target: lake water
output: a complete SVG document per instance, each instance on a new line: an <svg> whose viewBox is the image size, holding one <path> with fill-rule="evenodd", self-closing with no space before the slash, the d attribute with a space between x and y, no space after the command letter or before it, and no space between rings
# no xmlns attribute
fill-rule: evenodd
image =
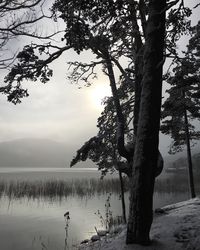
<svg viewBox="0 0 200 250"><path fill-rule="evenodd" d="M86 195L80 190L75 193L69 193L69 195L51 195L49 194L44 196L41 190L38 196L32 195L32 190L27 190L28 195L25 194L13 195L8 187L5 183L12 183L14 189L18 188L19 184L25 182L24 187L31 188L27 183L38 183L38 185L42 185L46 188L45 184L49 181L51 186L55 181L56 185L61 181L69 182L71 186L78 182L78 186L88 182L81 182L82 179L87 180L93 180L92 184L98 190L99 187L96 182L99 182L100 173L95 169L39 169L31 168L27 169L21 168L0 168L0 183L4 183L4 188L11 194L6 196L5 192L1 194L0 203L0 250L58 250L75 249L74 245L86 238L90 238L95 232L95 227L100 230L102 227L101 219L95 214L99 210L105 219L105 203L108 196L106 182L100 185L105 185L105 189L102 189L95 194L91 191L91 195ZM188 194L182 192L178 193L166 192L155 192L154 201L154 206L158 207L188 198ZM113 217L121 216L121 202L119 197L119 193L114 191L111 196L111 209ZM66 222L63 214L69 210L70 218L69 224L66 231ZM118 177L115 175L110 175L107 180ZM126 193L126 203L128 203L128 193ZM84 185L81 189L85 189Z"/></svg>

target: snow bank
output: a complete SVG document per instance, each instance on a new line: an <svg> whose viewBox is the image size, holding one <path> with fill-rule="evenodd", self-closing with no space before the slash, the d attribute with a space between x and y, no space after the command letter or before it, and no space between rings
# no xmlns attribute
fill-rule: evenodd
<svg viewBox="0 0 200 250"><path fill-rule="evenodd" d="M96 242L82 245L79 248L79 250L138 250L179 250L183 249L190 250L200 250L200 198L196 198L190 200L167 206L160 209L155 213L154 221L152 227L151 233L152 245L150 246L139 246L134 244L130 245L125 245L126 229L125 227L121 233L111 238L108 237Z"/></svg>

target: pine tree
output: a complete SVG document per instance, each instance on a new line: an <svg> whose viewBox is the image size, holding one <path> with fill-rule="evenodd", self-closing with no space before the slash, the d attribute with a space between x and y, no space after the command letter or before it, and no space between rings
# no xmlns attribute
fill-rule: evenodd
<svg viewBox="0 0 200 250"><path fill-rule="evenodd" d="M56 0L52 9L55 20L61 17L66 24L65 33L61 41L66 44L62 47L48 43L43 45L33 44L26 46L22 52L18 54L19 63L14 66L5 80L7 84L7 94L10 100L17 104L24 95L15 91L14 85L23 91L22 80L29 79L35 81L39 78L44 83L48 81L52 75L52 71L49 67L50 63L56 59L64 52L72 48L79 54L84 50L90 50L97 59L88 63L73 62L69 63L73 69L71 78L72 82L82 81L90 86L89 78L96 76L94 69L96 65L102 65L102 70L108 77L113 93L114 111L117 115L115 122L109 125L115 124L115 132L117 129L117 138L116 145L120 156L131 160L131 194L127 236L127 243L150 244L149 234L152 221L153 197L154 185L158 156L158 152L162 82L162 72L165 56L177 56L176 43L182 34L186 33L190 23L187 19L191 13L190 9L185 8L183 1L177 0L173 1L157 0L143 1L116 0L102 1ZM134 113L134 134L136 138L136 143L132 139L132 145L135 144L135 149L128 152L125 144L126 140L125 136L127 123L122 107L114 71L115 67L127 81L132 81L127 74L127 70L132 70L135 79L134 90L130 90L130 95L135 97L134 110L131 115ZM104 156L109 158L114 163L116 155L111 141L108 148L113 150ZM120 58L126 58L132 67L124 68L120 63ZM97 142L100 150L102 145L98 138L94 137L87 142L92 145ZM165 14L168 10L168 18L165 26ZM87 145L82 149L87 151ZM168 49L165 55L164 48ZM45 60L42 55L46 56Z"/></svg>
<svg viewBox="0 0 200 250"><path fill-rule="evenodd" d="M199 47L198 43L199 35L199 29L200 23L196 24L198 25L191 29L193 33L193 37L191 38L187 47L187 50L184 54L184 58L180 59L180 57L176 63L177 65L173 69L173 74L167 76L167 81L170 85L170 89L167 91L169 96L166 100L163 105L163 110L162 114L163 122L161 127L161 131L165 134L171 135L173 141L170 147L170 153L175 153L182 150L185 145L187 146L187 156L188 162L189 180L191 197L194 198L195 196L195 190L194 183L192 162L191 151L191 141L200 139L200 131L197 131L194 125L193 121L200 118L200 107L199 88L200 84L199 65Z"/></svg>

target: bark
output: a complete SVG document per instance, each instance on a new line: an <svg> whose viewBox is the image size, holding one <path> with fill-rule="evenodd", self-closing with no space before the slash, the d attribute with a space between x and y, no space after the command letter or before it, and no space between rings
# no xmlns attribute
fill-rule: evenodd
<svg viewBox="0 0 200 250"><path fill-rule="evenodd" d="M134 243L145 244L149 244L150 242L149 234L152 222L153 192L154 188L155 176L158 154L159 133L160 119L160 113L161 105L163 56L165 31L165 18L166 0L151 0L149 3L149 16L146 29L146 41L144 51L144 61L142 87L139 118L138 123L136 143L134 158L132 180L130 194L130 203L129 216L127 230L127 244Z"/></svg>
<svg viewBox="0 0 200 250"><path fill-rule="evenodd" d="M143 53L141 48L136 55L135 68L135 73L136 71L135 78L135 96L134 113L134 119L133 123L134 129L134 133L136 136L137 132L138 122L139 116L140 102L142 86L143 67Z"/></svg>

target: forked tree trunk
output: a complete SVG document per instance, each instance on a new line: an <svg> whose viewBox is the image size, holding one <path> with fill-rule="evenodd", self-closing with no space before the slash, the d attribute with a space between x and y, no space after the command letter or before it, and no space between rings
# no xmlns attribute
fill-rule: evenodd
<svg viewBox="0 0 200 250"><path fill-rule="evenodd" d="M142 91L140 105L140 109L137 132L136 145L134 157L132 180L130 194L130 206L127 233L127 244L133 243L146 244L150 243L149 234L152 222L153 195L156 169L158 153L159 133L162 85L163 52L164 50L165 22L166 0L151 0L149 3L149 16L146 31L146 41L144 51L144 65L142 85Z"/></svg>

